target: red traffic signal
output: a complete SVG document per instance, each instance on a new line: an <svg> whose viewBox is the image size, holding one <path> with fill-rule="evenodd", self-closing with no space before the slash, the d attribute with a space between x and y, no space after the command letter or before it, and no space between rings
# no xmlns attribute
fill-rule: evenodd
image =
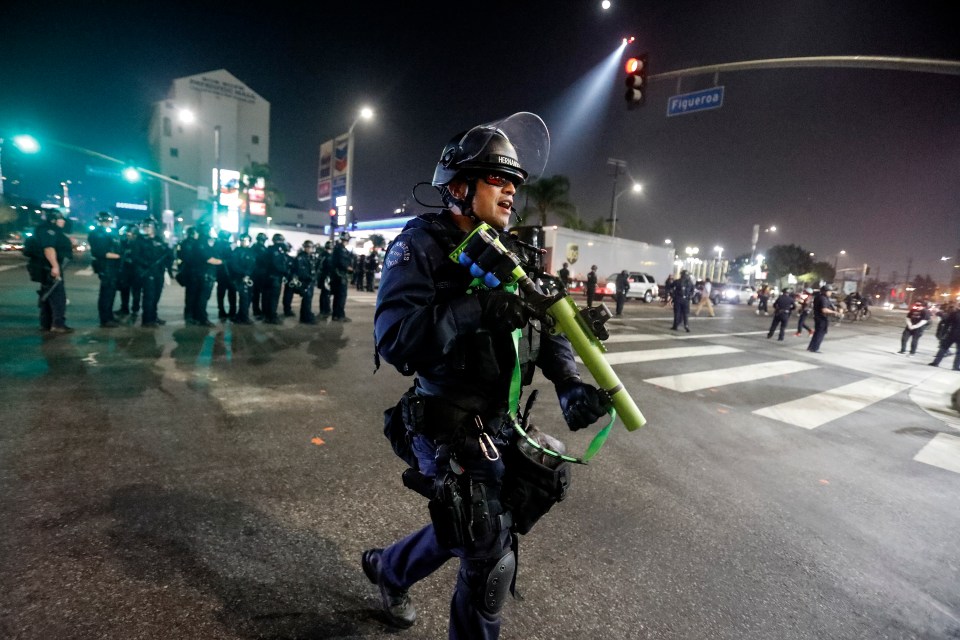
<svg viewBox="0 0 960 640"><path fill-rule="evenodd" d="M331 218L335 218L337 215L337 210L336 208L332 208L329 210L329 214Z"/></svg>
<svg viewBox="0 0 960 640"><path fill-rule="evenodd" d="M625 65L626 76L625 83L627 90L625 97L627 104L629 110L641 106L645 103L647 90L647 78L648 54L644 53L637 56L629 58Z"/></svg>

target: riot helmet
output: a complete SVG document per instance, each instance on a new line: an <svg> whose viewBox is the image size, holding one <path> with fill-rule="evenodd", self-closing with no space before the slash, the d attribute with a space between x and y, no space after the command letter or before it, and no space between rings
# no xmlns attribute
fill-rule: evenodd
<svg viewBox="0 0 960 640"><path fill-rule="evenodd" d="M324 245L324 249L327 251L332 251L333 247L333 243L330 241L326 241Z"/></svg>
<svg viewBox="0 0 960 640"><path fill-rule="evenodd" d="M217 234L217 238L222 241L230 241L231 237L231 233L225 229L221 229Z"/></svg>
<svg viewBox="0 0 960 640"><path fill-rule="evenodd" d="M58 220L65 220L66 218L64 213L61 209L54 207L45 210L43 216L44 220L49 223L53 223Z"/></svg>
<svg viewBox="0 0 960 640"><path fill-rule="evenodd" d="M308 239L303 242L302 247L304 249L311 249L315 246L314 242Z"/></svg>
<svg viewBox="0 0 960 640"><path fill-rule="evenodd" d="M111 224L114 222L114 216L110 213L106 211L102 211L97 214L96 219L98 223L102 223Z"/></svg>
<svg viewBox="0 0 960 640"><path fill-rule="evenodd" d="M251 237L249 234L245 233L238 235L238 240L241 241L245 239L251 239Z"/></svg>
<svg viewBox="0 0 960 640"><path fill-rule="evenodd" d="M267 234L263 232L259 232L256 237L256 241L260 243L264 243L266 242L268 238Z"/></svg>
<svg viewBox="0 0 960 640"><path fill-rule="evenodd" d="M272 238L272 243L276 245L281 244L285 244L285 238L282 234L278 233L275 233Z"/></svg>
<svg viewBox="0 0 960 640"><path fill-rule="evenodd" d="M348 241L352 238L348 231L344 231L339 234L339 239L342 241Z"/></svg>

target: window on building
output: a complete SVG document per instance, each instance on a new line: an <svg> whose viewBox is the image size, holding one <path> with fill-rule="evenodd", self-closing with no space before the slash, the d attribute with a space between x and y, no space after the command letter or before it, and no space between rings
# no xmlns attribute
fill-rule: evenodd
<svg viewBox="0 0 960 640"><path fill-rule="evenodd" d="M252 138L252 144L257 145L259 144L259 136L257 135L253 135Z"/></svg>
<svg viewBox="0 0 960 640"><path fill-rule="evenodd" d="M179 157L179 152L178 148L175 148L171 147L170 150L170 156L175 158Z"/></svg>
<svg viewBox="0 0 960 640"><path fill-rule="evenodd" d="M172 125L171 121L169 117L164 117L162 125L163 127L163 135L168 137L172 135Z"/></svg>

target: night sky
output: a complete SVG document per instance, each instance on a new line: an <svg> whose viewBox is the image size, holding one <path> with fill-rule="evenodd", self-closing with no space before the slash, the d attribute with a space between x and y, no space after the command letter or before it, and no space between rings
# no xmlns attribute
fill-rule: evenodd
<svg viewBox="0 0 960 640"><path fill-rule="evenodd" d="M152 104L164 98L173 78L225 68L271 103L271 166L276 184L290 203L316 209L315 184L319 143L347 130L361 104L375 107L376 121L356 126L355 207L360 220L387 217L405 201L411 213L423 210L409 195L414 184L430 179L444 143L456 132L521 110L539 113L553 133L553 148L546 175L563 174L572 180L571 198L586 220L609 216L614 183L607 158L627 160L629 174L645 185L644 194L619 198L617 235L657 243L698 246L707 256L718 243L727 258L749 252L752 225L777 226L776 234L761 234L758 252L778 243L796 243L832 263L841 248L840 268L869 263L882 279L926 272L943 281L960 256L960 75L858 69L789 69L723 73L718 80L725 88L724 105L717 110L666 118L667 97L712 86L713 75L653 82L645 107L626 110L620 66L598 87L584 89L580 81L611 56L623 36L637 36L636 52L649 51L651 74L725 62L802 56L873 55L960 60L960 24L950 3L815 0L790 2L617 2L605 13L597 2L414 2L390 5L404 16L379 16L376 3L309 3L321 9L283 9L295 3L205 3L21 2L5 3L0 61L0 138L26 130L149 166L146 131ZM20 194L41 198L69 178L76 201L93 211L117 199L136 198L136 188L84 173L92 159L63 151L28 157L4 147L3 174L21 178ZM429 189L420 189L421 200L436 202Z"/></svg>

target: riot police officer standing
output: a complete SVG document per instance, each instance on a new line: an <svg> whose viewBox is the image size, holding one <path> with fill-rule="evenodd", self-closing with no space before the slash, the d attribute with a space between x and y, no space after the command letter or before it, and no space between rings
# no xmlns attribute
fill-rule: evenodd
<svg viewBox="0 0 960 640"><path fill-rule="evenodd" d="M299 322L305 324L317 324L317 319L311 308L317 276L318 261L315 254L315 244L310 240L305 240L294 261L293 275L299 282L298 292L301 298L299 313Z"/></svg>
<svg viewBox="0 0 960 640"><path fill-rule="evenodd" d="M678 330L679 325L682 324L686 332L690 332L688 321L690 302L694 288L690 278L686 270L682 270L679 276L674 282L672 286L671 297L673 301L674 318L671 330Z"/></svg>
<svg viewBox="0 0 960 640"><path fill-rule="evenodd" d="M264 302L262 308L265 323L277 325L282 324L282 320L278 315L278 306L280 302L281 289L289 270L289 262L287 253L290 249L281 233L275 233L272 238L272 242L264 254L263 264L265 269L264 286Z"/></svg>
<svg viewBox="0 0 960 640"><path fill-rule="evenodd" d="M97 227L88 235L88 241L92 257L92 268L99 277L100 281L98 300L98 312L101 328L114 328L119 326L113 309L120 277L122 255L119 236L113 231L114 217L109 212L103 211L97 214Z"/></svg>
<svg viewBox="0 0 960 640"><path fill-rule="evenodd" d="M374 291L375 276L380 265L380 262L377 248L375 246L366 257L364 265L364 271L366 282L366 291L370 292Z"/></svg>
<svg viewBox="0 0 960 640"><path fill-rule="evenodd" d="M228 318L232 320L236 317L237 293L233 286L233 281L229 272L228 262L232 251L231 235L229 231L219 230L214 246L216 255L221 261L216 270L216 294L218 310L218 318L222 321Z"/></svg>
<svg viewBox="0 0 960 640"><path fill-rule="evenodd" d="M139 281L136 276L136 270L133 263L133 250L140 233L138 225L130 224L125 226L119 231L121 260L118 284L120 303L119 317L125 318L132 315L134 320L140 311L142 290Z"/></svg>
<svg viewBox="0 0 960 640"><path fill-rule="evenodd" d="M184 289L184 302L183 317L187 325L195 324L194 313L198 291L197 267L195 263L195 249L199 236L195 227L189 226L184 229L184 234L175 251L176 273L176 280Z"/></svg>
<svg viewBox="0 0 960 640"><path fill-rule="evenodd" d="M139 279L142 284L143 310L141 326L145 328L154 328L166 323L158 315L157 311L164 284L164 275L172 270L173 260L173 255L167 244L156 233L157 224L153 218L145 218L141 224L141 233L134 247L133 260Z"/></svg>
<svg viewBox="0 0 960 640"><path fill-rule="evenodd" d="M253 281L252 279L256 263L256 255L251 246L251 237L247 234L240 234L239 239L239 244L232 252L229 259L229 272L232 279L232 284L237 295L237 311L233 323L247 325L253 324L250 314L251 297Z"/></svg>
<svg viewBox="0 0 960 640"><path fill-rule="evenodd" d="M196 296L192 313L192 322L188 320L188 324L209 327L214 326L208 317L207 308L216 280L217 268L223 263L214 246L214 241L209 223L202 222L197 225L198 237L192 248L191 270L196 288Z"/></svg>
<svg viewBox="0 0 960 640"><path fill-rule="evenodd" d="M73 247L69 238L63 230L66 224L66 218L60 209L48 209L44 214L44 220L34 231L37 254L30 257L31 263L28 267L32 279L40 283L38 306L40 310L40 324L42 330L55 334L64 334L73 332L72 328L66 325L65 317L67 300L63 270L73 254Z"/></svg>
<svg viewBox="0 0 960 640"><path fill-rule="evenodd" d="M431 523L385 548L368 549L361 556L362 571L379 590L382 608L390 623L406 629L417 619L407 590L456 556L461 562L450 606L449 638L477 638L491 640L499 636L501 609L509 592L516 565L517 533L529 531L513 527L528 515L503 484L517 468L512 452L519 440L513 419L520 385L532 382L536 366L553 382L569 428L584 428L605 413L598 389L580 381L570 344L564 337L535 330L522 292L476 284L469 270L448 256L479 224L486 223L503 242L511 242L505 232L517 187L532 173L540 174L550 139L541 119L529 112L458 134L444 149L432 180L444 203L444 211L414 217L392 243L385 258L375 314L374 338L378 356L407 375L416 374L415 385L386 416L392 434L395 420L404 436L392 442L396 448L412 436L412 445L400 450L411 468L403 476L436 498L429 505ZM534 350L516 348L514 333L519 328L521 345L535 346ZM511 380L518 380L516 394L511 392Z"/></svg>
<svg viewBox="0 0 960 640"><path fill-rule="evenodd" d="M264 292L266 273L266 255L267 248L266 243L268 239L267 233L259 232L256 236L256 241L251 248L255 258L255 268L251 277L252 279L251 295L252 313L255 319L263 319Z"/></svg>
<svg viewBox="0 0 960 640"><path fill-rule="evenodd" d="M353 271L354 255L346 245L351 238L349 233L344 231L339 236L340 242L334 246L330 260L331 286L333 297L332 315L330 320L334 321L351 322L350 318L345 316L345 307L350 279Z"/></svg>
<svg viewBox="0 0 960 640"><path fill-rule="evenodd" d="M331 314L331 276L332 260L333 242L326 240L323 250L320 254L318 261L318 280L317 285L320 291L319 298L319 310L321 319L327 319Z"/></svg>

